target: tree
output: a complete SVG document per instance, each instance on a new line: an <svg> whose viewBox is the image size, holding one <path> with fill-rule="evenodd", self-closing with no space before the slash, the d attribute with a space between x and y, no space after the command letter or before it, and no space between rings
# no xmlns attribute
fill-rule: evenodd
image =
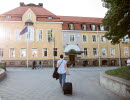
<svg viewBox="0 0 130 100"><path fill-rule="evenodd" d="M108 9L107 13L103 20L103 23L106 27L107 32L106 32L104 36L109 40L112 40L113 45L114 44L118 44L120 42L120 38L121 39L127 35L128 35L128 38L130 38L130 0L102 0L103 4L104 7L108 8Z"/></svg>

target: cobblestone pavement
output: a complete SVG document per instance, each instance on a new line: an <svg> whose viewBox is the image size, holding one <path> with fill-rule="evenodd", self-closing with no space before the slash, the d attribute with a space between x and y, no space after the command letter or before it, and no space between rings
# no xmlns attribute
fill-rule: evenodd
<svg viewBox="0 0 130 100"><path fill-rule="evenodd" d="M64 95L60 87L59 82L59 81L52 78L53 68L46 68L33 70L30 68L7 68L7 76L4 80L0 81L0 100L125 100L108 90L100 86L99 81L99 73L106 70L115 68L117 67L92 67L94 68L88 67L90 68L69 68L70 74L71 74L67 80L71 81L73 84L73 94L71 95Z"/></svg>

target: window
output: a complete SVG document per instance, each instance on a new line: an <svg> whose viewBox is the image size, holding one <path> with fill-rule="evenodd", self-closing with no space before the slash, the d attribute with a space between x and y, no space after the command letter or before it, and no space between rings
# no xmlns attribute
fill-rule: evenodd
<svg viewBox="0 0 130 100"><path fill-rule="evenodd" d="M4 16L7 18L11 18L11 16Z"/></svg>
<svg viewBox="0 0 130 100"><path fill-rule="evenodd" d="M20 57L22 58L26 58L27 52L26 48L21 48Z"/></svg>
<svg viewBox="0 0 130 100"><path fill-rule="evenodd" d="M43 52L43 57L47 57L47 48L43 48L42 54Z"/></svg>
<svg viewBox="0 0 130 100"><path fill-rule="evenodd" d="M129 51L128 47L124 47L124 56L129 56Z"/></svg>
<svg viewBox="0 0 130 100"><path fill-rule="evenodd" d="M88 49L86 48L84 48L84 56L88 56Z"/></svg>
<svg viewBox="0 0 130 100"><path fill-rule="evenodd" d="M28 39L29 40L34 41L34 27L32 26L28 26L28 31L29 31L26 35L25 33L26 37L26 41Z"/></svg>
<svg viewBox="0 0 130 100"><path fill-rule="evenodd" d="M15 58L15 49L14 48L10 48L9 51L9 57L11 58Z"/></svg>
<svg viewBox="0 0 130 100"><path fill-rule="evenodd" d="M96 35L92 35L92 41L95 42L97 41L97 39Z"/></svg>
<svg viewBox="0 0 130 100"><path fill-rule="evenodd" d="M32 58L37 58L38 57L38 53L37 48L32 48Z"/></svg>
<svg viewBox="0 0 130 100"><path fill-rule="evenodd" d="M15 36L15 40L17 41L21 41L22 34L21 36L20 34L21 30L19 28L17 31L16 29Z"/></svg>
<svg viewBox="0 0 130 100"><path fill-rule="evenodd" d="M93 56L98 56L97 48L93 48Z"/></svg>
<svg viewBox="0 0 130 100"><path fill-rule="evenodd" d="M28 16L26 17L31 18L31 13L28 13Z"/></svg>
<svg viewBox="0 0 130 100"><path fill-rule="evenodd" d="M82 39L83 37L83 42L88 42L88 38L87 35L83 35Z"/></svg>
<svg viewBox="0 0 130 100"><path fill-rule="evenodd" d="M3 58L3 48L0 48L0 58Z"/></svg>
<svg viewBox="0 0 130 100"><path fill-rule="evenodd" d="M123 39L122 37L122 42L126 43L129 42L129 39L127 34Z"/></svg>
<svg viewBox="0 0 130 100"><path fill-rule="evenodd" d="M91 30L94 31L96 30L96 25L91 25Z"/></svg>
<svg viewBox="0 0 130 100"><path fill-rule="evenodd" d="M10 40L10 30L6 30L5 35L5 40L8 41Z"/></svg>
<svg viewBox="0 0 130 100"><path fill-rule="evenodd" d="M69 24L69 28L70 30L74 30L74 24Z"/></svg>
<svg viewBox="0 0 130 100"><path fill-rule="evenodd" d="M102 56L106 56L107 55L106 52L106 48L102 48Z"/></svg>
<svg viewBox="0 0 130 100"><path fill-rule="evenodd" d="M86 24L81 24L81 26L82 30L87 30Z"/></svg>
<svg viewBox="0 0 130 100"><path fill-rule="evenodd" d="M70 42L74 42L75 41L75 37L72 33L70 36Z"/></svg>
<svg viewBox="0 0 130 100"><path fill-rule="evenodd" d="M104 31L104 26L102 25L100 25L100 31Z"/></svg>
<svg viewBox="0 0 130 100"><path fill-rule="evenodd" d="M53 35L52 30L48 30L48 42L52 42L53 40Z"/></svg>
<svg viewBox="0 0 130 100"><path fill-rule="evenodd" d="M37 41L43 41L43 31L41 30L37 30Z"/></svg>
<svg viewBox="0 0 130 100"><path fill-rule="evenodd" d="M57 48L53 48L53 56L57 56Z"/></svg>
<svg viewBox="0 0 130 100"><path fill-rule="evenodd" d="M54 19L51 17L47 17L47 19Z"/></svg>
<svg viewBox="0 0 130 100"><path fill-rule="evenodd" d="M106 42L106 38L102 36L101 37L101 42Z"/></svg>
<svg viewBox="0 0 130 100"><path fill-rule="evenodd" d="M115 48L111 47L113 48L110 48L110 56L115 56Z"/></svg>

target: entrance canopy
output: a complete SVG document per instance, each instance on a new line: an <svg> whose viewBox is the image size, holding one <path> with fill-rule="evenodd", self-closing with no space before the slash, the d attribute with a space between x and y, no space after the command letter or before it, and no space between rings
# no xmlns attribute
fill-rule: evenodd
<svg viewBox="0 0 130 100"><path fill-rule="evenodd" d="M71 44L72 45L68 45L65 49L64 51L65 53L66 54L79 54L83 53L77 45Z"/></svg>

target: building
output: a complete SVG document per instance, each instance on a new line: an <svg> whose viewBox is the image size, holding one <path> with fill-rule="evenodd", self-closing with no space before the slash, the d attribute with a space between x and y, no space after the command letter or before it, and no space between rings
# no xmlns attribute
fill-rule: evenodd
<svg viewBox="0 0 130 100"><path fill-rule="evenodd" d="M39 5L33 4L31 3L26 5L22 2L21 2L19 7L16 8L5 13L0 15L0 57L1 61L7 62L7 66L26 66L28 61L28 65L31 66L33 60L36 60L37 62L42 61L43 66L52 67L54 60L56 64L56 62L59 58L60 54L64 54L66 60L68 60L68 65L72 64L78 66L76 65L91 66L98 66L99 64L102 66L118 66L121 60L122 64L124 65L126 64L126 60L129 56L129 45L124 43L125 42L129 42L129 38L128 40L126 36L124 38L120 44L121 45L112 45L109 40L103 37L104 33L106 32L103 25L102 24L102 18L83 17L67 16L58 16L49 11L44 8L42 3L37 4ZM20 36L20 32L27 26L28 28L28 32Z"/></svg>

